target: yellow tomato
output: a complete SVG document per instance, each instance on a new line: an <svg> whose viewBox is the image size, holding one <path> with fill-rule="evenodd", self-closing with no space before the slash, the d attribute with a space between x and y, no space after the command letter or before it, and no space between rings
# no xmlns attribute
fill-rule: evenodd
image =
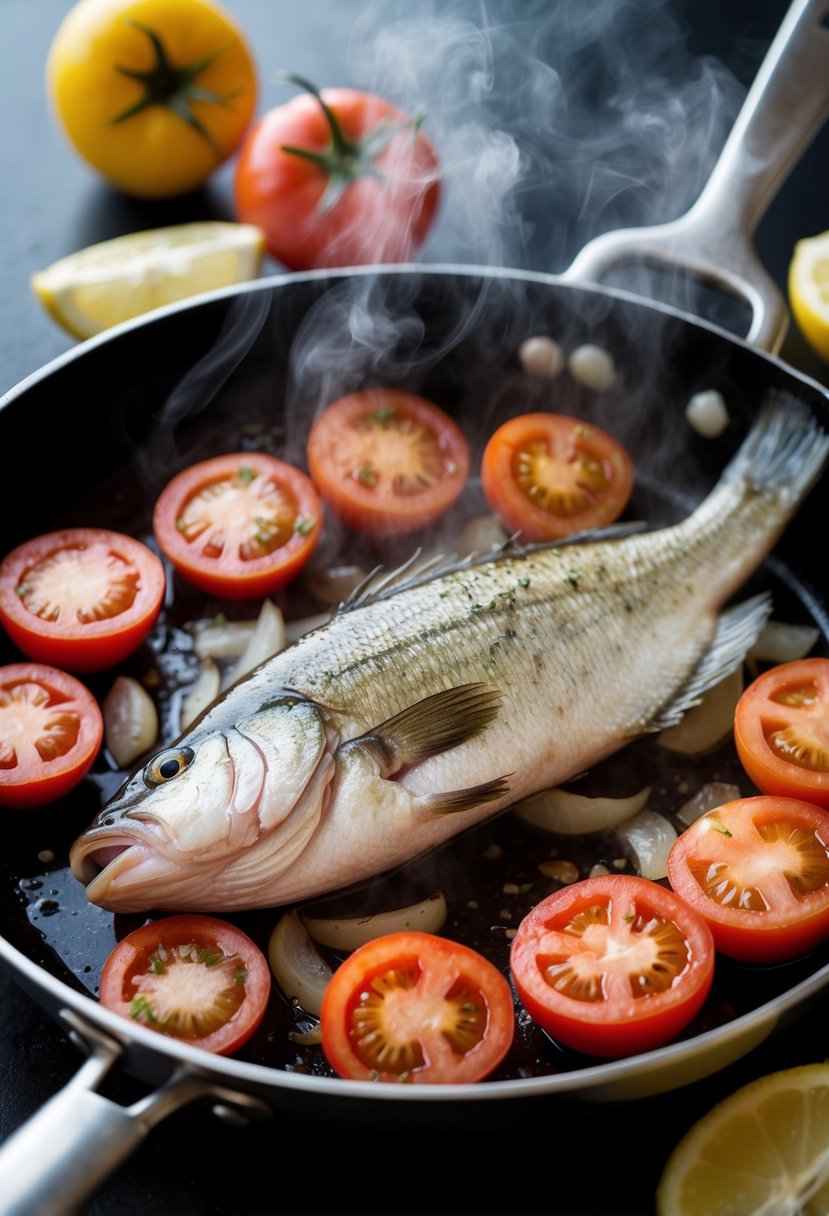
<svg viewBox="0 0 829 1216"><path fill-rule="evenodd" d="M47 87L54 110L66 134L80 155L112 184L129 195L152 198L172 197L198 187L236 149L254 114L257 96L257 75L254 59L239 25L213 0L79 0L64 18L53 39L47 62Z"/></svg>

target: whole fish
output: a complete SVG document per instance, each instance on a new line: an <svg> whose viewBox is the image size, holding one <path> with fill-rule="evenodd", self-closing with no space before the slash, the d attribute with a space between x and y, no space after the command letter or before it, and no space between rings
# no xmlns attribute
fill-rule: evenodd
<svg viewBox="0 0 829 1216"><path fill-rule="evenodd" d="M641 734L675 724L706 691L739 665L769 616L767 595L722 609L761 562L825 466L829 439L805 405L774 392L710 495L681 523L652 531L612 529L571 543L504 549L445 570L376 579L329 621L270 659L229 689L175 743L138 768L71 849L71 866L91 901L118 912L157 910L235 910L300 902L390 871L535 791L565 782Z"/></svg>

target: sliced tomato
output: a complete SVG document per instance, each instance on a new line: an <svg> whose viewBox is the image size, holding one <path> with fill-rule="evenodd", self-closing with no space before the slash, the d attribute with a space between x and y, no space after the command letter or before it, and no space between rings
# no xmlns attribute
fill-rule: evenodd
<svg viewBox="0 0 829 1216"><path fill-rule="evenodd" d="M481 473L482 488L489 504L511 532L519 532L524 540L535 542L551 540L612 523L621 515L632 493L634 478L633 461L622 444L599 427L566 415L538 412L518 416L507 421L493 433L484 451Z"/></svg>
<svg viewBox="0 0 829 1216"><path fill-rule="evenodd" d="M809 657L771 667L748 686L737 703L734 722L734 738L740 760L748 775L761 792L805 799L829 809L829 660L817 657Z"/></svg>
<svg viewBox="0 0 829 1216"><path fill-rule="evenodd" d="M705 921L691 906L660 884L631 875L608 875L587 879L560 889L539 903L522 921L512 942L510 964L515 987L529 1015L555 1039L586 1054L607 1058L619 1058L650 1050L675 1038L700 1009L710 989L714 971L715 952L712 934Z"/></svg>
<svg viewBox="0 0 829 1216"><path fill-rule="evenodd" d="M18 546L0 564L0 620L13 643L29 658L76 672L91 672L113 666L131 654L146 638L159 614L165 591L164 567L155 553L143 543L127 535L105 529L78 527L41 535Z"/></svg>
<svg viewBox="0 0 829 1216"><path fill-rule="evenodd" d="M733 800L704 814L678 837L667 858L668 877L673 889L705 918L711 928L718 951L738 959L765 964L803 955L829 936L829 813L814 804L779 796L759 796Z"/></svg>
<svg viewBox="0 0 829 1216"><path fill-rule="evenodd" d="M410 533L434 522L459 498L470 474L468 443L458 425L441 408L424 398L401 390L377 388L360 391L328 405L316 419L310 433L307 454L310 473L321 495L347 525L360 532L389 535Z"/></svg>
<svg viewBox="0 0 829 1216"><path fill-rule="evenodd" d="M102 714L93 696L79 680L58 669L34 663L21 663L0 667L0 806L25 809L43 806L57 800L77 785L89 770L101 746L103 735Z"/></svg>
<svg viewBox="0 0 829 1216"><path fill-rule="evenodd" d="M153 525L157 543L183 579L207 593L234 600L253 599L268 595L294 578L308 561L318 541L322 525L322 504L309 476L293 466L264 453L240 452L215 457L192 465L173 478L161 493L154 508Z"/></svg>
<svg viewBox="0 0 829 1216"><path fill-rule="evenodd" d="M322 1045L325 1055L338 1075L348 1079L414 1083L476 1083L491 1073L505 1057L514 1035L514 1004L508 982L488 960L470 948L435 935L413 931L402 931L381 936L356 949L336 970L326 989L321 1010Z"/></svg>
<svg viewBox="0 0 829 1216"><path fill-rule="evenodd" d="M126 936L108 956L101 974L99 997L102 1004L115 1012L157 1032L222 1055L233 1054L250 1038L264 1017L271 990L270 970L264 954L246 934L227 921L205 916L185 914L163 918L144 925Z"/></svg>

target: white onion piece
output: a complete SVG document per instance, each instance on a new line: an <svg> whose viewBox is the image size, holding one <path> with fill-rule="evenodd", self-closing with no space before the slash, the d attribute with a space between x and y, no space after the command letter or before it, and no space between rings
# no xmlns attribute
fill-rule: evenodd
<svg viewBox="0 0 829 1216"><path fill-rule="evenodd" d="M544 790L516 804L514 808L518 815L528 823L548 831L565 835L577 835L595 833L614 828L643 809L651 792L651 787L646 787L631 796L623 798L587 797L556 787Z"/></svg>
<svg viewBox="0 0 829 1216"><path fill-rule="evenodd" d="M228 687L247 674L260 664L284 648L286 640L286 634L283 613L267 598L263 603L254 630L244 651L224 678L223 687Z"/></svg>
<svg viewBox="0 0 829 1216"><path fill-rule="evenodd" d="M315 1016L319 1016L324 993L332 975L331 969L317 950L297 912L292 910L281 917L271 934L268 946L268 957L271 970L284 995L291 1001L295 1000L303 1010Z"/></svg>
<svg viewBox="0 0 829 1216"><path fill-rule="evenodd" d="M781 663L795 660L808 656L819 637L819 630L814 627L787 623L772 619L766 623L757 641L746 658L756 662Z"/></svg>
<svg viewBox="0 0 829 1216"><path fill-rule="evenodd" d="M309 569L305 571L304 580L311 594L320 601L333 607L343 602L359 584L365 580L368 572L361 566L354 564Z"/></svg>
<svg viewBox="0 0 829 1216"><path fill-rule="evenodd" d="M212 620L193 623L188 627L194 636L194 651L199 658L226 659L236 659L244 652L256 628L256 620L216 622Z"/></svg>
<svg viewBox="0 0 829 1216"><path fill-rule="evenodd" d="M180 719L180 729L184 730L219 696L221 681L219 669L211 657L207 657L202 662L199 674L194 685L182 701Z"/></svg>
<svg viewBox="0 0 829 1216"><path fill-rule="evenodd" d="M559 375L564 366L564 356L559 344L549 337L544 335L539 335L526 339L519 349L519 358L524 370L531 374L552 379Z"/></svg>
<svg viewBox="0 0 829 1216"><path fill-rule="evenodd" d="M285 623L285 637L286 645L292 643L305 634L329 622L332 615L329 611Z"/></svg>
<svg viewBox="0 0 829 1216"><path fill-rule="evenodd" d="M594 344L585 344L575 349L569 356L568 367L573 378L585 386L596 391L602 391L611 387L616 379L616 368L612 357L608 351Z"/></svg>
<svg viewBox="0 0 829 1216"><path fill-rule="evenodd" d="M685 417L689 424L704 438L716 438L727 428L729 416L723 395L716 390L704 390L693 395L686 404Z"/></svg>
<svg viewBox="0 0 829 1216"><path fill-rule="evenodd" d="M153 701L141 684L134 677L118 676L102 703L102 709L106 746L120 768L126 767L152 747L158 736L158 715Z"/></svg>
<svg viewBox="0 0 829 1216"><path fill-rule="evenodd" d="M732 732L735 707L744 689L744 678L741 667L703 695L701 702L686 713L681 722L660 732L657 738L659 743L667 749L687 755L701 755L717 746Z"/></svg>
<svg viewBox="0 0 829 1216"><path fill-rule="evenodd" d="M713 782L704 785L688 800L682 805L676 813L676 817L684 826L688 827L704 814L726 803L741 798L741 793L739 787L730 783Z"/></svg>
<svg viewBox="0 0 829 1216"><path fill-rule="evenodd" d="M439 933L445 924L447 913L446 899L442 891L426 899L410 906L361 917L332 919L304 916L304 923L312 938L319 943L341 951L352 951L369 941L386 934L407 930L413 930L429 933Z"/></svg>
<svg viewBox="0 0 829 1216"><path fill-rule="evenodd" d="M617 834L625 842L640 875L645 878L657 880L667 877L667 856L678 835L675 829L664 816L656 812L644 810L617 828Z"/></svg>
<svg viewBox="0 0 829 1216"><path fill-rule="evenodd" d="M490 514L475 517L467 522L460 534L456 545L454 549L457 557L462 558L474 553L487 553L504 544L508 540L508 535L502 524L495 516Z"/></svg>

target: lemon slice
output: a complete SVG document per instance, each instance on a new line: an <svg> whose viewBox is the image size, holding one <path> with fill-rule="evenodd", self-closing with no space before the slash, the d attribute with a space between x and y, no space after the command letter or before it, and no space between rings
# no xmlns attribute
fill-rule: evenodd
<svg viewBox="0 0 829 1216"><path fill-rule="evenodd" d="M53 318L74 337L87 338L107 328L170 303L257 277L260 271L265 248L263 232L254 225L206 220L128 234L74 252L31 277L32 290Z"/></svg>
<svg viewBox="0 0 829 1216"><path fill-rule="evenodd" d="M823 359L829 362L829 230L813 237L803 239L796 243L788 272L788 291L791 310L806 340Z"/></svg>
<svg viewBox="0 0 829 1216"><path fill-rule="evenodd" d="M693 1126L668 1159L657 1190L657 1216L824 1216L829 1210L829 1063L802 1066L770 1074L741 1088L717 1105Z"/></svg>

